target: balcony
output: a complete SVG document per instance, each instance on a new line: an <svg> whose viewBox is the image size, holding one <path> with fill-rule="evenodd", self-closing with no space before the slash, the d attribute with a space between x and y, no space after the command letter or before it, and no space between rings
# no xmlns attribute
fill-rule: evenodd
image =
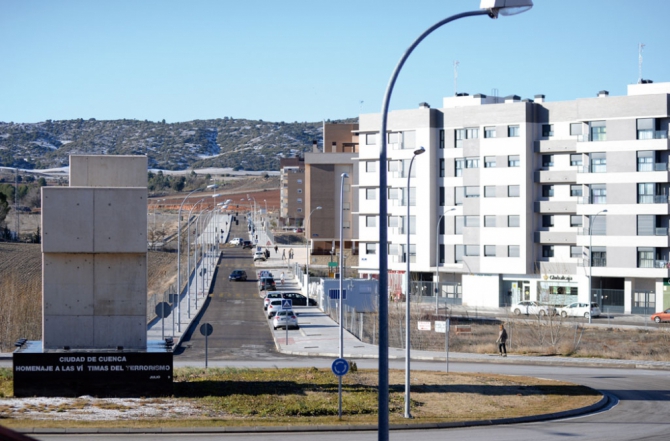
<svg viewBox="0 0 670 441"><path fill-rule="evenodd" d="M589 166L581 166L577 167L577 173L606 173L607 169L606 164L592 164Z"/></svg>
<svg viewBox="0 0 670 441"><path fill-rule="evenodd" d="M638 163L637 171L639 172L662 171L670 171L668 167L668 163L662 162L664 163Z"/></svg>
<svg viewBox="0 0 670 441"><path fill-rule="evenodd" d="M667 130L637 130L637 140L660 139L668 139L668 134Z"/></svg>
<svg viewBox="0 0 670 441"><path fill-rule="evenodd" d="M607 204L607 197L605 196L594 195L590 197L588 197L588 196L580 198L578 198L577 203L581 205L594 204Z"/></svg>
<svg viewBox="0 0 670 441"><path fill-rule="evenodd" d="M638 195L638 204L668 204L668 195Z"/></svg>
<svg viewBox="0 0 670 441"><path fill-rule="evenodd" d="M639 259L638 262L638 268L670 268L670 263L666 260Z"/></svg>

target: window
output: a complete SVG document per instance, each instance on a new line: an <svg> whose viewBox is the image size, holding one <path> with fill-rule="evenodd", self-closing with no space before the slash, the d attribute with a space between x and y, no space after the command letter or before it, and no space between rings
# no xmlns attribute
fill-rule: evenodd
<svg viewBox="0 0 670 441"><path fill-rule="evenodd" d="M297 179L297 183L300 184L302 184L302 179Z"/></svg>
<svg viewBox="0 0 670 441"><path fill-rule="evenodd" d="M570 185L570 196L574 196L581 197L583 194L582 186L580 185Z"/></svg>
<svg viewBox="0 0 670 441"><path fill-rule="evenodd" d="M484 216L484 227L496 227L496 216L494 215L486 215L488 216Z"/></svg>
<svg viewBox="0 0 670 441"><path fill-rule="evenodd" d="M492 126L488 126L490 127L484 127L484 138L496 138L496 127Z"/></svg>
<svg viewBox="0 0 670 441"><path fill-rule="evenodd" d="M595 142L596 141L606 141L606 121L595 121L590 123L590 140Z"/></svg>
<svg viewBox="0 0 670 441"><path fill-rule="evenodd" d="M375 216L366 216L366 227L375 227L377 226L377 222L376 221L377 217Z"/></svg>
<svg viewBox="0 0 670 441"><path fill-rule="evenodd" d="M511 185L509 186L508 187L508 197L519 197L520 193L520 186L518 185Z"/></svg>
<svg viewBox="0 0 670 441"><path fill-rule="evenodd" d="M654 171L654 157L655 155L653 151L638 151L637 154L637 171Z"/></svg>
<svg viewBox="0 0 670 441"><path fill-rule="evenodd" d="M478 186L467 186L469 187L464 187L465 189L465 198L479 198L480 196L480 191Z"/></svg>
<svg viewBox="0 0 670 441"><path fill-rule="evenodd" d="M387 225L388 227L395 228L402 227L402 218L398 216L388 216Z"/></svg>
<svg viewBox="0 0 670 441"><path fill-rule="evenodd" d="M408 173L411 160L412 159L408 159L400 161L399 161L402 168L401 178L402 177L407 177L407 173ZM411 172L411 176L412 178L416 177L416 173L417 167L413 165Z"/></svg>
<svg viewBox="0 0 670 441"><path fill-rule="evenodd" d="M455 234L463 234L463 227L479 227L480 225L479 220L479 216L455 216Z"/></svg>
<svg viewBox="0 0 670 441"><path fill-rule="evenodd" d="M440 187L439 196L439 206L445 206L445 187L441 186L443 187ZM456 205L458 205L457 203ZM457 188L458 190L458 187Z"/></svg>
<svg viewBox="0 0 670 441"><path fill-rule="evenodd" d="M439 132L439 149L444 149L445 147L445 133L444 129L440 129Z"/></svg>
<svg viewBox="0 0 670 441"><path fill-rule="evenodd" d="M366 145L375 145L376 143L376 134L366 134L365 137L365 141Z"/></svg>
<svg viewBox="0 0 670 441"><path fill-rule="evenodd" d="M638 263L638 268L654 268L654 257L655 249L648 247L637 247Z"/></svg>
<svg viewBox="0 0 670 441"><path fill-rule="evenodd" d="M463 257L465 253L465 246L463 245L455 245L454 247L454 251L455 263L460 263L463 261Z"/></svg>
<svg viewBox="0 0 670 441"><path fill-rule="evenodd" d="M508 167L520 167L520 156L518 155L512 155L508 156Z"/></svg>
<svg viewBox="0 0 670 441"><path fill-rule="evenodd" d="M654 236L656 229L656 215L637 215L637 236Z"/></svg>
<svg viewBox="0 0 670 441"><path fill-rule="evenodd" d="M466 139L466 130L464 129L456 129L455 132L455 147L457 148L461 148L463 140Z"/></svg>
<svg viewBox="0 0 670 441"><path fill-rule="evenodd" d="M592 153L589 155L590 159L590 173L606 173L606 155L603 151L599 153Z"/></svg>
<svg viewBox="0 0 670 441"><path fill-rule="evenodd" d="M543 124L542 127L542 137L549 137L554 136L553 125L554 124Z"/></svg>
<svg viewBox="0 0 670 441"><path fill-rule="evenodd" d="M591 200L591 204L607 204L607 197L606 184L592 184L590 187Z"/></svg>
<svg viewBox="0 0 670 441"><path fill-rule="evenodd" d="M465 245L465 255L468 256L479 256L480 254L479 245Z"/></svg>
<svg viewBox="0 0 670 441"><path fill-rule="evenodd" d="M542 155L542 167L553 167L554 165L554 155Z"/></svg>
<svg viewBox="0 0 670 441"><path fill-rule="evenodd" d="M297 202L298 204L302 204L302 198L297 198Z"/></svg>
<svg viewBox="0 0 670 441"><path fill-rule="evenodd" d="M591 235L596 236L605 236L607 233L607 217L603 215L599 216L595 215L589 215L589 225L590 223L589 231Z"/></svg>
<svg viewBox="0 0 670 441"><path fill-rule="evenodd" d="M638 204L649 204L655 202L654 191L654 183L638 183Z"/></svg>
<svg viewBox="0 0 670 441"><path fill-rule="evenodd" d="M439 177L443 178L444 176L445 178L445 162L444 158L440 158L439 161Z"/></svg>
<svg viewBox="0 0 670 441"><path fill-rule="evenodd" d="M462 176L462 172L464 167L464 164L465 160L463 159L455 159L455 176L458 177Z"/></svg>
<svg viewBox="0 0 670 441"><path fill-rule="evenodd" d="M496 246L494 245L485 245L484 248L484 256L489 257L495 257L496 255Z"/></svg>
<svg viewBox="0 0 670 441"><path fill-rule="evenodd" d="M342 226L343 229L349 229L350 227L350 222L348 221L343 221Z"/></svg>
<svg viewBox="0 0 670 441"><path fill-rule="evenodd" d="M372 255L377 254L377 244L375 243L366 243L365 248L365 254L368 255Z"/></svg>
<svg viewBox="0 0 670 441"><path fill-rule="evenodd" d="M573 258L582 258L582 247L580 246L571 246L570 249L570 257Z"/></svg>
<svg viewBox="0 0 670 441"><path fill-rule="evenodd" d="M376 189L370 188L371 189L366 189L366 200L375 200L376 198Z"/></svg>
<svg viewBox="0 0 670 441"><path fill-rule="evenodd" d="M345 210L350 210L350 203L348 202L343 202L342 205L342 209Z"/></svg>
<svg viewBox="0 0 670 441"><path fill-rule="evenodd" d="M439 244L439 263L443 264L444 262L445 264L445 248L444 244Z"/></svg>
<svg viewBox="0 0 670 441"><path fill-rule="evenodd" d="M401 189L395 188L388 188L388 199L391 200L396 200L401 199Z"/></svg>
<svg viewBox="0 0 670 441"><path fill-rule="evenodd" d="M542 185L542 197L553 197L554 195L554 186L552 185Z"/></svg>
<svg viewBox="0 0 670 441"><path fill-rule="evenodd" d="M416 234L416 216L412 215L411 215L409 219L409 234Z"/></svg>
<svg viewBox="0 0 670 441"><path fill-rule="evenodd" d="M409 196L409 202L410 206L416 206L416 187L410 187ZM406 189L402 189L402 206L407 206Z"/></svg>
<svg viewBox="0 0 670 441"><path fill-rule="evenodd" d="M649 139L653 139L655 130L655 118L646 118L644 119L637 119L637 140Z"/></svg>
<svg viewBox="0 0 670 441"><path fill-rule="evenodd" d="M403 135L399 132L393 132L388 134L388 144L399 144L401 140L401 135Z"/></svg>
<svg viewBox="0 0 670 441"><path fill-rule="evenodd" d="M542 248L542 257L547 258L554 257L554 246L552 245L543 245Z"/></svg>
<svg viewBox="0 0 670 441"><path fill-rule="evenodd" d="M494 186L485 186L484 189L484 197L496 197L496 187Z"/></svg>
<svg viewBox="0 0 670 441"><path fill-rule="evenodd" d="M508 227L519 227L520 225L520 216L518 215L509 215L508 218Z"/></svg>
<svg viewBox="0 0 670 441"><path fill-rule="evenodd" d="M520 135L520 129L518 125L510 125L512 126L508 126L508 137L519 137Z"/></svg>
<svg viewBox="0 0 670 441"><path fill-rule="evenodd" d="M520 249L519 245L509 245L508 248L508 257L520 257Z"/></svg>
<svg viewBox="0 0 670 441"><path fill-rule="evenodd" d="M465 158L465 167L470 169L473 168L479 168L479 158L475 157L471 157L473 158Z"/></svg>
<svg viewBox="0 0 670 441"><path fill-rule="evenodd" d="M582 154L570 154L570 165L573 166L582 166L583 164L583 159Z"/></svg>
<svg viewBox="0 0 670 441"><path fill-rule="evenodd" d="M479 138L478 132L479 134L479 129L477 128L466 128L466 138L469 139L475 139Z"/></svg>
<svg viewBox="0 0 670 441"><path fill-rule="evenodd" d="M554 225L554 216L552 215L542 215L542 226L546 228L555 226Z"/></svg>
<svg viewBox="0 0 670 441"><path fill-rule="evenodd" d="M366 161L366 172L370 173L378 171L376 166L378 164L374 161Z"/></svg>
<svg viewBox="0 0 670 441"><path fill-rule="evenodd" d="M445 218L443 215L440 219L439 226L439 233L440 235L444 235L445 233Z"/></svg>
<svg viewBox="0 0 670 441"><path fill-rule="evenodd" d="M582 134L582 123L571 123L570 126L570 135L573 136L577 136Z"/></svg>
<svg viewBox="0 0 670 441"><path fill-rule="evenodd" d="M399 170L400 168L401 161L395 160L389 160L387 170L390 172L395 172Z"/></svg>
<svg viewBox="0 0 670 441"><path fill-rule="evenodd" d="M573 227L582 227L583 223L583 219L581 215L571 215L570 218L570 226Z"/></svg>
<svg viewBox="0 0 670 441"><path fill-rule="evenodd" d="M595 246L591 248L591 266L596 267L606 267L606 259L607 261L606 254L606 247Z"/></svg>
<svg viewBox="0 0 670 441"><path fill-rule="evenodd" d="M300 187L298 190L297 188L297 193L300 194L302 194L302 190Z"/></svg>
<svg viewBox="0 0 670 441"><path fill-rule="evenodd" d="M496 157L494 156L489 156L484 158L484 163L485 168L492 168L496 167Z"/></svg>
<svg viewBox="0 0 670 441"><path fill-rule="evenodd" d="M401 138L401 149L408 149L415 150L416 146L416 131L405 131L400 134Z"/></svg>
<svg viewBox="0 0 670 441"><path fill-rule="evenodd" d="M302 208L297 208L296 212L297 211L298 212L302 212L303 211Z"/></svg>

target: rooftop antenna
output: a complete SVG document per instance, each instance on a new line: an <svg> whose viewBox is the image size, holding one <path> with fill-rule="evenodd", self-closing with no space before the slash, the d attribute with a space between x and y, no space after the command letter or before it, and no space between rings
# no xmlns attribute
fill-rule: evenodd
<svg viewBox="0 0 670 441"><path fill-rule="evenodd" d="M458 95L457 94L458 74L458 68L459 64L460 64L458 60L455 60L453 63L454 83L454 96Z"/></svg>
<svg viewBox="0 0 670 441"><path fill-rule="evenodd" d="M643 43L639 43L638 48L638 71L639 69L638 76L638 84L642 84L642 77L643 51L645 44Z"/></svg>

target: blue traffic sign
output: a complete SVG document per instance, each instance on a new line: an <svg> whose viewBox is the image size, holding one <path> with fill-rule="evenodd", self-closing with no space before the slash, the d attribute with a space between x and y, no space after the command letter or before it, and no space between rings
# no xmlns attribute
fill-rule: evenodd
<svg viewBox="0 0 670 441"><path fill-rule="evenodd" d="M282 302L282 309L292 309L292 299L283 299Z"/></svg>
<svg viewBox="0 0 670 441"><path fill-rule="evenodd" d="M332 372L337 376L342 376L347 374L349 369L349 365L347 361L343 358L339 358L335 360L334 361L332 365Z"/></svg>

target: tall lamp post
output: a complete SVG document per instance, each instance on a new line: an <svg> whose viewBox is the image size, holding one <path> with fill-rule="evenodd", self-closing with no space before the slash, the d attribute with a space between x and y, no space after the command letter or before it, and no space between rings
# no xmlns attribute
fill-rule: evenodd
<svg viewBox="0 0 670 441"><path fill-rule="evenodd" d="M379 159L381 164L387 164L387 141L386 137L389 106L391 97L396 80L404 64L415 48L430 34L437 29L455 20L472 16L482 16L487 15L492 18L497 18L499 14L506 15L511 15L527 11L533 6L532 0L481 0L480 10L472 11L454 15L435 24L422 33L408 48L400 59L391 76L385 92L381 111L380 142ZM381 253L379 260L379 330L379 375L378 386L379 390L378 401L378 440L383 441L388 440L389 432L388 351L388 258L387 253ZM387 197L387 166L380 166L380 189L379 218L384 222L388 215ZM388 233L387 228L379 228L379 244L382 249L386 248L388 241Z"/></svg>
<svg viewBox="0 0 670 441"><path fill-rule="evenodd" d="M189 193L184 199L180 205L178 212L178 243L177 264L178 268L177 281L177 303L179 311L179 315L181 312L180 301L181 289L182 291L181 282L180 259L180 246L181 242L180 238L181 232L181 211L184 204L190 195L203 189L199 188ZM180 320L178 324L179 332L181 332ZM188 259L188 253L187 255L187 261ZM190 221L190 214L189 219ZM190 276L190 270L189 273Z"/></svg>
<svg viewBox="0 0 670 441"><path fill-rule="evenodd" d="M592 288L592 266L593 262L592 249L592 228L595 221L600 214L607 213L608 209L604 209L596 214L593 219L589 221L589 273L588 294L589 316L589 324L593 323L592 322L591 310Z"/></svg>
<svg viewBox="0 0 670 441"><path fill-rule="evenodd" d="M340 203L340 248L339 271L339 301L338 305L339 313L339 359L343 358L343 286L344 264L344 251L343 228L343 205L344 183L344 179L349 178L348 173L342 173L341 176ZM342 416L342 376L338 374L338 398L338 413L340 420Z"/></svg>
<svg viewBox="0 0 670 441"><path fill-rule="evenodd" d="M205 200L205 198L202 198L193 205L189 211L187 225L187 275L188 273L187 289L188 315L190 319L190 294L191 290L190 265L190 260L189 256L190 248L190 222L191 214L196 206ZM179 314L180 318L181 307L179 301ZM180 333L181 332L180 320L178 329ZM197 245L194 250L194 254L197 253ZM196 288L197 286L197 274L196 276ZM197 237L193 239L195 241Z"/></svg>
<svg viewBox="0 0 670 441"><path fill-rule="evenodd" d="M309 299L309 293L309 250L310 252L309 245L309 237L307 238L306 247L306 266L307 288L307 295ZM311 211L307 219L307 221L305 227L305 234L307 231L307 223L309 223L312 215L314 211L319 210L323 209L322 208L321 206L317 206L316 208Z"/></svg>
<svg viewBox="0 0 670 441"><path fill-rule="evenodd" d="M411 344L410 339L411 330L410 321L410 291L411 287L410 268L410 208L411 204L410 189L410 185L411 173L413 162L418 155L425 153L425 148L421 147L414 151L410 161L407 179L407 218L406 223L407 227L406 236L406 294L405 298L406 302L406 325L405 329L406 337L405 385L405 418L411 418L410 407L410 348Z"/></svg>

